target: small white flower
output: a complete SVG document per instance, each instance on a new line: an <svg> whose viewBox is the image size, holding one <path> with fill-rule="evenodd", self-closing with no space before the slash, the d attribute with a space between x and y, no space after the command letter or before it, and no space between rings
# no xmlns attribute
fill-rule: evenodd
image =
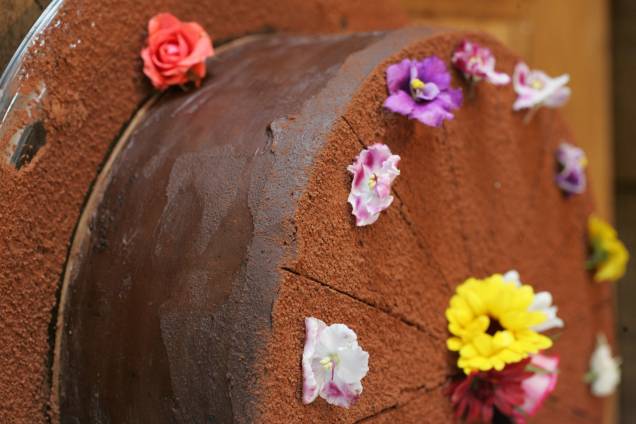
<svg viewBox="0 0 636 424"><path fill-rule="evenodd" d="M551 293L544 290L543 292L535 293L533 302L528 309L531 311L538 311L542 312L546 315L547 319L540 324L530 327L535 331L540 332L544 332L553 328L563 328L564 324L563 320L557 316L558 307L552 305L553 299ZM516 270L511 270L504 274L503 277L504 281L511 283L518 287L522 286L519 274Z"/></svg>
<svg viewBox="0 0 636 424"><path fill-rule="evenodd" d="M620 381L620 359L612 357L611 350L606 338L602 333L597 336L597 345L590 360L590 370L586 376L586 380L591 386L591 390L594 395L600 397L611 395L615 390Z"/></svg>
<svg viewBox="0 0 636 424"><path fill-rule="evenodd" d="M530 70L525 63L521 62L516 65L513 76L513 83L515 91L518 96L513 106L513 110L517 111L523 109L528 109L543 106L554 108L562 106L570 98L571 90L567 85L569 81L569 75L565 74L558 77L552 78L540 70Z"/></svg>
<svg viewBox="0 0 636 424"><path fill-rule="evenodd" d="M303 380L303 403L308 404L314 401L319 395L330 404L347 408L356 402L363 390L361 382L368 372L368 353L362 350L357 341L356 333L344 324L335 324L328 326L321 320L308 316L305 320L306 330L306 339L302 358Z"/></svg>

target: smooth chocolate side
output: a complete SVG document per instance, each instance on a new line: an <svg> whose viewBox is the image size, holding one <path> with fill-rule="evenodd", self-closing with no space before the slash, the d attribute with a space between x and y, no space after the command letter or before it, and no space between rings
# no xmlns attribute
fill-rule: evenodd
<svg viewBox="0 0 636 424"><path fill-rule="evenodd" d="M44 83L46 92L37 114L46 130L46 142L29 163L18 170L10 165L0 167L0 238L5 243L0 252L0 308L1 312L0 351L0 423L31 424L56 422L58 406L54 400L51 364L61 282L78 219L112 145L135 112L154 91L149 81L143 74L139 52L146 38L149 19L158 13L169 11L184 21L196 21L212 36L215 46L248 34L275 33L318 34L398 28L409 22L399 0L376 0L371 2L360 0L216 0L212 1L190 0L63 0L58 14L30 46L17 76L21 95L28 96L40 94ZM2 124L1 145L4 153L13 135L33 118L20 111Z"/></svg>
<svg viewBox="0 0 636 424"><path fill-rule="evenodd" d="M209 77L199 90L166 95L143 116L125 148L113 163L110 180L87 229L89 240L71 268L62 319L59 370L60 422L211 422L252 421L246 414L251 382L240 373L249 366L246 349L259 349L258 335L246 312L269 320L276 281L264 282L254 290L244 293L245 284L269 267L268 274L276 270L277 261L251 261L247 252L255 236L254 215L259 213L258 222L269 222L280 239L271 239L259 254L267 258L269 249L287 241L290 228L276 216L269 217L268 199L262 197L275 157L288 154L276 144L276 134L285 130L285 124L338 73L347 57L384 37L381 33L356 35L315 37L265 37L241 44L209 61ZM329 127L326 117L316 115L313 119ZM292 192L287 202L296 202Z"/></svg>

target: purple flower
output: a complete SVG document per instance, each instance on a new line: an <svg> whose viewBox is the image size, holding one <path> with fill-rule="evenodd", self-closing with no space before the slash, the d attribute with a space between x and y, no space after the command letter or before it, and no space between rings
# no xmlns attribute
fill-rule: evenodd
<svg viewBox="0 0 636 424"><path fill-rule="evenodd" d="M583 150L568 143L561 143L557 150L556 155L557 163L558 167L556 177L556 183L566 194L579 194L585 191L586 185L586 179L585 168L587 164L587 159Z"/></svg>
<svg viewBox="0 0 636 424"><path fill-rule="evenodd" d="M346 169L353 175L353 179L348 201L352 206L357 226L363 226L373 224L378 218L381 212L389 207L393 200L391 193L391 185L400 172L397 166L401 157L392 154L388 146L381 144L374 144L360 153L354 163Z"/></svg>
<svg viewBox="0 0 636 424"><path fill-rule="evenodd" d="M452 62L463 74L466 79L473 82L477 82L483 79L495 85L507 85L510 81L510 77L504 73L495 72L495 59L490 50L475 43L467 40L463 40L456 49L452 57Z"/></svg>
<svg viewBox="0 0 636 424"><path fill-rule="evenodd" d="M386 73L389 96L384 103L384 107L394 112L407 116L411 119L416 119L429 126L439 127L445 119L453 119L454 115L450 112L460 107L462 102L462 88L453 89L450 85L451 77L444 62L436 56L431 56L419 61L405 59L401 62L388 66Z"/></svg>

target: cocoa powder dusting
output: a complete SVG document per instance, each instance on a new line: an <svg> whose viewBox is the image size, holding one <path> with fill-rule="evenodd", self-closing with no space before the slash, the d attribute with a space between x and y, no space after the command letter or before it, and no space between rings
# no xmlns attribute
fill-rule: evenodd
<svg viewBox="0 0 636 424"><path fill-rule="evenodd" d="M314 160L310 180L299 202L295 222L298 255L285 264L274 309L268 352L262 358L261 422L448 422L451 411L444 390L453 371L453 357L445 350L446 326L443 312L454 288L470 275L481 277L516 267L524 281L551 292L567 325L552 351L562 357L558 389L537 416L535 422L600 422L604 401L591 397L582 381L597 330L612 334L612 300L610 287L594 284L584 269L586 217L593 207L590 194L564 198L554 184L554 149L564 139L573 141L558 112L542 109L528 126L522 123L522 115L509 110L515 96L511 88L480 84L474 99L467 99L454 120L435 130L382 110L381 104L386 96L384 69L398 59L436 54L446 59L463 34L445 34L419 42L383 62L364 82L334 127L321 153ZM83 201L112 141L151 89L142 74L138 55L149 16L168 10L184 20L197 20L218 40L260 31L327 32L399 27L405 21L393 1L374 2L325 0L227 1L210 3L186 1L93 2L84 0L67 0L60 14L60 25L45 32L46 50L27 58L26 91L45 81L49 92L45 105L46 146L20 171L4 165L0 172L0 233L4 242L0 262L0 423L45 423L49 408L49 330L67 250ZM347 322L358 334L361 345L372 355L361 401L350 410L336 409L319 400L309 406L302 406L300 356L304 339L303 317L312 315L330 322ZM370 228L355 228L346 199L351 180L344 170L362 147L381 140L402 157L401 174L395 185L395 203ZM501 69L510 73L518 58L488 36L470 35L493 49ZM453 85L464 84L455 76Z"/></svg>
<svg viewBox="0 0 636 424"><path fill-rule="evenodd" d="M517 268L524 282L532 284L537 291L550 290L566 324L549 353L562 357L558 388L532 422L554 423L602 422L604 400L592 397L582 380L599 330L612 335L613 305L610 286L595 284L585 270L587 216L593 209L590 193L565 198L554 183L554 152L560 141L574 141L557 110L540 110L529 125L523 123L524 114L511 111L515 95L511 87L498 87L481 83L474 98L466 100L454 119L436 130L383 110L382 103L386 97L385 68L405 57L418 58L434 54L446 60L459 41L466 36L493 49L499 69L511 73L519 58L492 38L481 34L441 34L417 43L384 61L362 84L314 163L309 182L299 203L295 219L298 256L287 264L272 319L273 327L268 353L263 359L262 422L451 422L449 400L444 394L456 357L445 350L446 322L443 314L453 289L469 276L483 277ZM360 344L370 352L370 369L360 402L349 410L337 410L320 399L308 406L301 405L302 379L299 362L304 338L303 317L315 316L328 322L344 322L358 332ZM362 147L381 141L401 156L401 174L394 185L395 203L370 227L356 228L346 200L351 180L344 170ZM467 87L455 73L452 85Z"/></svg>
<svg viewBox="0 0 636 424"><path fill-rule="evenodd" d="M46 421L49 409L49 366L57 291L73 230L89 188L111 144L134 111L152 91L142 74L139 51L144 41L147 21L154 14L168 10L184 20L198 20L216 40L232 39L245 34L267 31L326 32L365 30L400 27L405 20L395 2L390 0L378 2L319 0L296 2L290 0L262 1L219 1L211 2L167 0L159 1L110 1L66 0L58 15L39 40L45 43L25 59L22 92L35 91L44 80L48 93L44 103L44 124L47 134L47 143L29 164L18 171L4 163L0 169L0 238L3 242L0 261L0 423L37 423ZM12 134L16 127L5 134Z"/></svg>

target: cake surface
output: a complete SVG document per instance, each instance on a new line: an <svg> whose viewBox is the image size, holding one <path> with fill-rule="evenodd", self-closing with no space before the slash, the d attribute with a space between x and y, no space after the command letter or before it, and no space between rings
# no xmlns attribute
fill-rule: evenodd
<svg viewBox="0 0 636 424"><path fill-rule="evenodd" d="M447 333L444 311L455 287L470 276L482 277L514 268L538 290L550 290L567 325L554 349L564 359L557 390L535 422L599 422L603 402L590 396L581 381L597 331L611 327L611 298L608 288L591 284L585 269L585 225L591 206L589 195L565 198L554 184L554 150L561 141L572 139L558 112L541 109L529 125L511 109L513 89L481 84L449 123L431 129L384 110L386 66L403 58L436 55L446 60L459 41L468 35L494 50L500 68L509 72L519 58L488 36L407 28L396 32L310 37L266 36L235 43L209 62L210 76L198 92L165 94L136 121L129 138L100 180L78 229L63 289L54 371L61 421L218 422L450 422L452 411L444 392L455 370L445 344ZM300 364L305 316L351 325L370 356L370 370L360 402L348 411L321 403L302 405ZM351 181L346 169L362 147L382 141L402 157L394 204L370 227L356 228L346 200Z"/></svg>
<svg viewBox="0 0 636 424"><path fill-rule="evenodd" d="M56 15L30 46L18 76L22 95L29 95L45 84L48 91L39 106L47 141L29 165L18 170L7 164L0 167L0 212L3 224L0 228L1 239L7 244L0 252L0 309L2 313L0 337L0 364L4 372L0 374L0 422L30 424L50 421L57 408L51 401L52 381L52 363L61 279L78 220L94 181L109 153L112 145L135 112L152 92L151 86L142 75L140 52L148 19L159 12L169 11L185 20L196 20L211 33L216 47L247 34L279 32L300 33L329 33L399 27L407 21L395 0L379 0L372 3L355 0L309 0L300 2L287 0L194 1L190 0L113 0L106 2L87 0L63 0ZM7 146L8 138L21 127L9 127L6 120L3 124L3 149ZM17 125L24 124L21 116Z"/></svg>

